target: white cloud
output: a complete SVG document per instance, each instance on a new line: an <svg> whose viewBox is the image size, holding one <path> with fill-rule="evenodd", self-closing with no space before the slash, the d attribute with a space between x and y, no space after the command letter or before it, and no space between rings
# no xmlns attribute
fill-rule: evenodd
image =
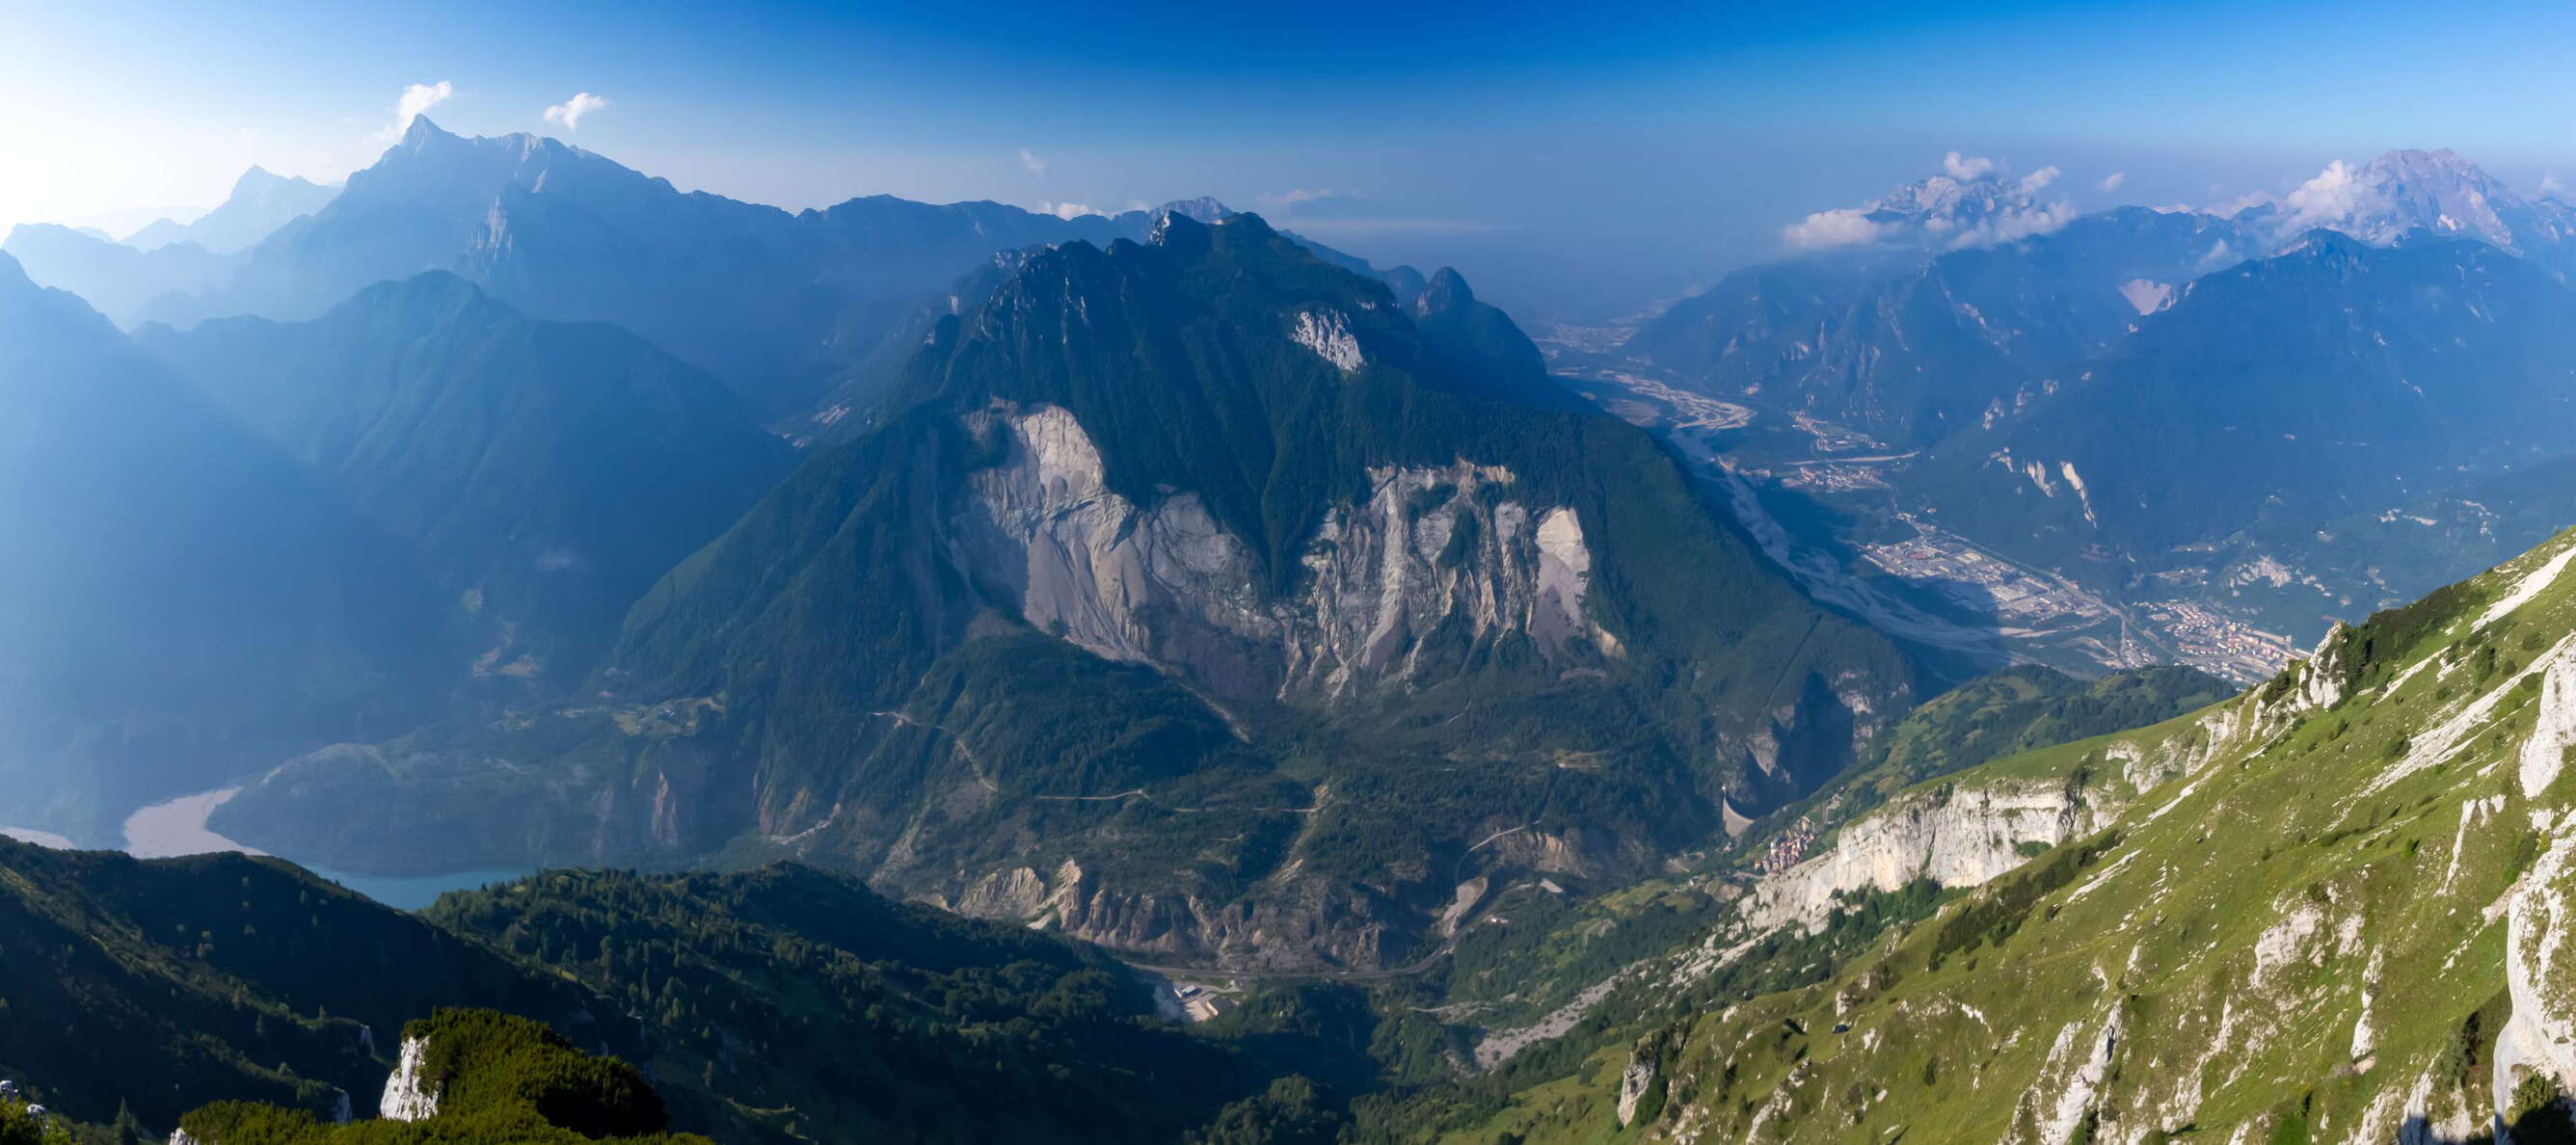
<svg viewBox="0 0 2576 1145"><path fill-rule="evenodd" d="M2073 207L2065 201L2042 202L2039 195L2062 179L2062 169L2052 164L2018 177L1996 159L1946 153L1940 174L1896 188L1876 201L1854 207L1816 212L1783 229L1784 240L1791 249L1812 252L1869 243L1889 242L1918 245L1930 250L1951 250L2002 243L2059 230L2076 216Z"/></svg>
<svg viewBox="0 0 2576 1145"><path fill-rule="evenodd" d="M397 101L395 119L391 125L371 136L370 140L378 146L388 145L402 137L414 120L434 106L450 98L455 93L452 84L446 80L432 84L413 83L407 86Z"/></svg>
<svg viewBox="0 0 2576 1145"><path fill-rule="evenodd" d="M1266 193L1255 196L1257 204L1269 211L1282 212L1301 204L1336 197L1338 193L1330 188L1311 189L1307 188L1297 188L1284 192Z"/></svg>
<svg viewBox="0 0 2576 1145"><path fill-rule="evenodd" d="M2539 185L2540 191L2544 194L2554 195L2566 191L2566 186L2555 172L2545 173Z"/></svg>
<svg viewBox="0 0 2576 1145"><path fill-rule="evenodd" d="M1867 217L1868 211L1863 208L1847 208L1812 213L1802 222L1785 227L1784 236L1790 247L1801 250L1821 250L1870 242L1880 237L1882 227Z"/></svg>
<svg viewBox="0 0 2576 1145"><path fill-rule="evenodd" d="M1018 156L1022 164L1032 175L1043 177L1048 166L1048 161L1024 147L1018 150Z"/></svg>
<svg viewBox="0 0 2576 1145"><path fill-rule="evenodd" d="M579 92L564 103L550 106L543 110L543 119L560 125L568 131L577 130L579 120L586 115L607 105L610 101L587 92Z"/></svg>
<svg viewBox="0 0 2576 1145"><path fill-rule="evenodd" d="M1064 220L1070 220L1089 215L1102 215L1106 213L1086 204L1070 202L1042 203L1041 210Z"/></svg>
<svg viewBox="0 0 2576 1145"><path fill-rule="evenodd" d="M1318 217L1298 220L1299 232L1330 241L1342 238L1362 238L1387 235L1456 235L1502 233L1520 230L1519 224L1450 217L1422 216L1388 216L1384 217Z"/></svg>
<svg viewBox="0 0 2576 1145"><path fill-rule="evenodd" d="M1964 181L1976 179L1994 170L1995 164L1992 159L1983 157L1965 158L1957 150L1946 153L1943 170L1953 179Z"/></svg>
<svg viewBox="0 0 2576 1145"><path fill-rule="evenodd" d="M2335 160L2316 176L2288 194L2281 202L2285 210L2283 225L2294 230L2345 223L2357 216L2376 193L2362 181L2362 172L2341 160Z"/></svg>
<svg viewBox="0 0 2576 1145"><path fill-rule="evenodd" d="M2223 189L2214 185L2211 189L2214 198L2208 209L2210 213L2229 218L2253 208L2275 203L2274 197L2261 191L2250 192L2230 198L2215 198Z"/></svg>
<svg viewBox="0 0 2576 1145"><path fill-rule="evenodd" d="M2125 182L2125 172L2115 172L2106 176L2096 184L2096 190L2107 193L2118 191Z"/></svg>
<svg viewBox="0 0 2576 1145"><path fill-rule="evenodd" d="M415 83L407 86L397 105L397 130L407 129L413 119L453 95L453 85L447 81L441 81L433 85Z"/></svg>
<svg viewBox="0 0 2576 1145"><path fill-rule="evenodd" d="M2002 244L2026 237L2051 233L2062 228L2076 216L2071 204L2062 201L2051 204L2011 208L1985 220L1962 234L1949 245L1954 249Z"/></svg>

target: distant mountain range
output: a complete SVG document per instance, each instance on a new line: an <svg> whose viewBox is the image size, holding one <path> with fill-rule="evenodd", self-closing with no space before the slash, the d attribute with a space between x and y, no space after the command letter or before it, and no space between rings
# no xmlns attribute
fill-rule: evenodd
<svg viewBox="0 0 2576 1145"><path fill-rule="evenodd" d="M318 185L300 177L278 176L254 165L238 180L223 203L185 225L164 217L125 237L123 244L145 252L183 242L192 243L216 255L227 255L255 244L294 220L319 210L340 192L338 185Z"/></svg>
<svg viewBox="0 0 2576 1145"><path fill-rule="evenodd" d="M127 811L331 742L398 731L439 710L440 681L472 655L442 595L401 547L382 538L287 452L249 432L73 296L36 286L0 255L0 396L10 428L0 440L0 632L0 781L10 788L10 825L48 828L84 839L105 839Z"/></svg>
<svg viewBox="0 0 2576 1145"><path fill-rule="evenodd" d="M492 642L472 669L478 676L552 676L565 685L585 677L631 603L670 567L725 529L791 466L790 447L752 423L737 399L717 381L613 325L532 321L445 271L369 287L314 321L282 324L256 318L217 319L183 332L147 325L138 339L171 369L313 472L365 521L418 554L418 567L457 599Z"/></svg>
<svg viewBox="0 0 2576 1145"><path fill-rule="evenodd" d="M6 246L38 281L82 292L127 325L147 320L184 328L209 318L246 314L291 321L316 317L368 285L438 270L456 274L534 318L620 324L729 384L763 422L803 415L888 333L908 303L942 294L956 277L997 253L1049 242L1144 237L1158 211L1064 219L989 202L935 206L878 195L797 213L674 188L587 151L537 136L463 139L420 117L376 164L351 176L344 188L246 248L224 256L187 243L142 252L56 228L20 227ZM255 199L217 211L219 227L258 215L257 203L298 197L252 175L243 182ZM1200 200L1172 210L1223 210Z"/></svg>
<svg viewBox="0 0 2576 1145"><path fill-rule="evenodd" d="M1032 921L1161 959L1371 967L1421 955L1442 910L1493 869L1539 869L1566 879L1614 879L1836 772L1880 719L1910 702L1916 669L1884 637L1813 607L1739 539L1650 437L1572 404L1547 384L1534 348L1450 271L1428 277L1410 303L1243 214L1212 226L1172 212L1145 242L1069 243L1030 255L971 312L937 322L882 427L811 456L778 488L636 602L612 656L579 701L523 725L467 725L298 759L245 790L216 820L237 837L366 869L419 859L665 861L714 852L809 855L972 913Z"/></svg>
<svg viewBox="0 0 2576 1145"><path fill-rule="evenodd" d="M136 807L189 795L216 835L366 878L553 869L397 913L265 855L153 861L0 842L0 1137L74 1120L83 1141L184 1121L194 1143L645 1138L669 1127L723 1141L1428 1142L1771 1141L2557 1140L2576 1133L2568 916L2576 882L2576 530L2576 455L2576 208L2515 192L2451 152L2395 152L2244 209L2073 211L2037 173L1950 155L1940 174L1789 228L1798 256L1733 274L1633 333L1539 346L1453 268L1378 267L1202 198L1106 218L876 197L795 213L678 189L558 140L457 138L423 121L337 189L251 172L217 213L119 242L66 227L20 227L0 273L0 823L100 845Z"/></svg>
<svg viewBox="0 0 2576 1145"><path fill-rule="evenodd" d="M2249 226L2203 214L2122 208L2079 218L2054 231L2013 242L1960 249L1922 263L1903 254L1865 250L1746 269L1676 306L1635 333L1628 348L1722 392L1739 392L1822 416L1901 446L1919 445L1982 425L1996 405L2035 378L2097 354L2135 329L2141 317L2169 304L2187 282L2259 249Z"/></svg>
<svg viewBox="0 0 2576 1145"><path fill-rule="evenodd" d="M1793 478L1821 494L1784 490L1793 519L1826 524L1816 539L1840 547L1900 545L1926 527L2033 566L2136 611L2121 640L2091 645L2107 664L2175 654L2181 635L2149 635L2155 611L2238 650L2210 650L2213 666L2250 646L2207 627L2205 612L2305 644L2330 623L2401 601L2547 536L2562 519L2510 514L2512 531L2463 551L2445 536L2483 535L2502 520L2460 489L2512 487L2547 496L2525 473L2576 453L2567 432L2569 272L2576 269L2576 209L2553 197L2525 198L2451 151L2394 151L2360 167L2338 163L2293 192L2228 214L2126 207L2074 217L2039 234L1942 248L1890 213L1860 240L1737 273L1638 329L1623 350L1699 392L1778 416L1730 435L1737 473ZM2376 539L2367 553L2335 540L2358 529ZM1990 172L1980 177L1990 199L2009 190ZM1925 202L1928 183L1889 202ZM2028 632L2030 621L1985 621Z"/></svg>

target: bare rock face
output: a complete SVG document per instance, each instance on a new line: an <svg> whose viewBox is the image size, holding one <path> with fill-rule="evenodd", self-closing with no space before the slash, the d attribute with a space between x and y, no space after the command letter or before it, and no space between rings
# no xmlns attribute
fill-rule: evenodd
<svg viewBox="0 0 2576 1145"><path fill-rule="evenodd" d="M1632 1047L1630 1064L1622 1071L1615 1109L1618 1123L1624 1129L1634 1125L1642 1114L1650 1118L1658 1111L1646 1108L1649 1104L1661 1105L1660 1096L1650 1103L1649 1098L1657 1093L1659 1083L1665 1080L1665 1058L1679 1048L1683 1040L1678 1030L1669 1027L1642 1036Z"/></svg>
<svg viewBox="0 0 2576 1145"><path fill-rule="evenodd" d="M2493 1082L2497 1113L2504 1114L2520 1072L2543 1073L2565 1085L2576 1081L2576 984L2576 944L2569 941L2576 929L2576 849L2576 838L2559 838L2509 894L2506 975L2513 1011L2498 1039Z"/></svg>
<svg viewBox="0 0 2576 1145"><path fill-rule="evenodd" d="M1297 883L1287 895L1259 900L1215 900L1184 890L1142 890L1101 880L1068 859L1048 875L1026 866L986 873L952 896L930 896L928 901L969 916L1021 922L1150 959L1193 964L1219 963L1258 969L1312 969L1319 965L1377 967L1404 944L1411 920L1381 917L1371 912L1369 899L1308 881Z"/></svg>
<svg viewBox="0 0 2576 1145"><path fill-rule="evenodd" d="M440 1095L435 1086L422 1076L425 1065L427 1042L426 1037L406 1036L402 1042L396 1070L389 1078L380 1104L380 1116L387 1120L417 1121L436 1116Z"/></svg>
<svg viewBox="0 0 2576 1145"><path fill-rule="evenodd" d="M1513 473L1462 459L1442 468L1372 468L1366 500L1333 507L1298 560L1309 573L1294 596L1267 598L1251 548L1213 519L1196 495L1178 492L1147 508L1108 488L1101 453L1074 417L1062 408L995 409L968 420L977 436L1004 435L1005 461L970 476L972 495L954 522L952 548L959 565L1010 599L1029 623L1107 658L1175 669L1221 694L1320 705L1420 679L1420 638L1454 622L1478 642L1527 637L1548 657L1579 646L1602 656L1618 656L1621 645L1586 609L1593 561L1578 514L1566 506L1533 506L1513 496Z"/></svg>
<svg viewBox="0 0 2576 1145"><path fill-rule="evenodd" d="M1741 907L1747 923L1757 932L1795 923L1812 930L1823 926L1837 907L1837 897L1861 890L1895 891L1916 877L1928 877L1945 887L1976 886L2027 862L2028 844L2050 846L2094 831L2106 817L2063 783L2040 781L1919 793L1843 827L1833 849L1760 881Z"/></svg>

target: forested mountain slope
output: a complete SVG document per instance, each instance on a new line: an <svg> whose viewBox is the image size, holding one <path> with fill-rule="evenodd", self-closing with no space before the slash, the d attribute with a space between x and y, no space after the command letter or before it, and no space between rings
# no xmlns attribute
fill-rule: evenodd
<svg viewBox="0 0 2576 1145"><path fill-rule="evenodd" d="M131 807L204 788L329 741L393 734L430 716L442 679L461 672L472 655L452 607L394 546L345 509L287 455L249 432L162 367L74 296L36 286L0 255L0 536L0 741L0 782L8 787L7 824L102 840Z"/></svg>
<svg viewBox="0 0 2576 1145"><path fill-rule="evenodd" d="M819 454L635 606L602 685L608 705L548 714L526 729L462 728L294 763L225 809L227 827L363 866L383 840L441 837L496 858L680 857L730 846L823 858L974 913L1047 921L1108 944L1171 958L1323 959L1361 967L1404 956L1475 871L1494 864L1602 878L1643 869L1720 827L1720 802L1758 809L1812 789L1911 696L1913 668L1886 639L1816 608L1734 534L1660 446L1625 424L1550 402L1526 340L1447 275L1401 307L1382 285L1325 262L1248 215L1212 227L1170 214L1151 243L1070 244L1035 254L973 314L945 322L912 367L908 404L881 429ZM403 822L312 817L323 807L404 806Z"/></svg>
<svg viewBox="0 0 2576 1145"><path fill-rule="evenodd" d="M792 450L750 421L740 403L721 384L616 326L531 321L454 275L439 272L370 287L311 323L219 318L184 332L148 326L138 336L170 369L303 464L365 520L418 554L416 564L488 627L492 642L476 672L539 678L557 695L581 682L632 602L669 568L727 527L788 470Z"/></svg>
<svg viewBox="0 0 2576 1145"><path fill-rule="evenodd" d="M1231 1116L1314 1120L1328 1136L1340 1103L1370 1079L1367 1015L1321 1013L1187 1030L1159 1016L1147 982L1094 949L1026 929L888 901L849 877L786 864L735 873L665 876L561 871L448 897L422 917L393 911L277 860L224 854L145 862L114 853L53 851L0 838L0 1077L69 1122L192 1128L201 1143L305 1140L340 1119L472 1113L461 1081L449 1085L429 1017L448 1007L477 1007L544 1024L581 1049L630 1061L660 1094L638 1120L611 1119L620 1136L658 1130L666 1106L673 1125L729 1142L1176 1141Z"/></svg>

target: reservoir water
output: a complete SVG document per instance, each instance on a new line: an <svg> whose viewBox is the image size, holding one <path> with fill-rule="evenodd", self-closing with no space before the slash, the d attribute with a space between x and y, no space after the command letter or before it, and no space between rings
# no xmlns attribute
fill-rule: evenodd
<svg viewBox="0 0 2576 1145"><path fill-rule="evenodd" d="M124 851L145 859L228 851L262 854L208 828L207 818L239 789L225 788L173 799L137 810L124 823ZM391 907L411 912L426 907L445 891L478 888L523 877L533 871L521 869L479 869L416 877L391 877L364 875L305 865L314 874ZM6 828L0 834L50 847L71 849L75 842L58 834L30 829Z"/></svg>

